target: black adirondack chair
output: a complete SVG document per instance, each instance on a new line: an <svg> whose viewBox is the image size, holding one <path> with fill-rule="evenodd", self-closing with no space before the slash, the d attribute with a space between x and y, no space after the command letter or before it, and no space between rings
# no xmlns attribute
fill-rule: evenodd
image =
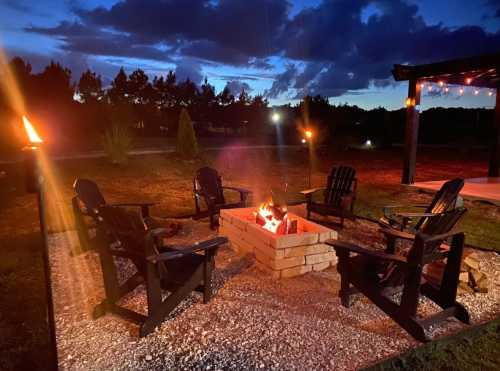
<svg viewBox="0 0 500 371"><path fill-rule="evenodd" d="M371 250L346 242L331 240L325 242L334 247L339 260L337 265L341 278L341 288L339 294L343 306L349 307L351 295L359 290L418 341L429 341L426 331L431 325L435 325L450 317L455 317L464 323L469 323L469 314L463 306L455 301L459 279L460 267L464 245L464 234L460 232L453 232L452 229L464 213L466 209L460 208L440 214L434 214L416 235L391 229L389 232L401 239L412 241L412 247L404 254L394 254L386 252ZM423 270L424 265L447 258L443 276L439 285L426 280ZM440 312L425 318L416 317L420 294L426 296L442 308ZM402 289L402 294L400 302L395 301L389 296ZM451 238L451 245L443 245L444 241Z"/></svg>
<svg viewBox="0 0 500 371"><path fill-rule="evenodd" d="M103 274L106 297L94 310L93 315L96 319L109 311L139 324L141 337L150 333L193 291L203 292L203 300L206 304L212 296L212 274L215 264L214 258L218 248L228 240L223 236L186 246L167 246L163 244L164 237L169 235L170 231L163 229L148 229L140 215L128 213L122 208L111 206L101 206L98 211L98 250ZM119 305L118 301L141 284L146 285L148 309L145 315ZM138 271L123 283L119 284L114 257L126 258L133 262ZM162 294L166 291L171 293L163 300Z"/></svg>
<svg viewBox="0 0 500 371"><path fill-rule="evenodd" d="M341 226L343 226L345 218L354 219L354 215L353 210L356 197L356 190L357 186L356 171L354 168L345 166L333 167L327 179L326 187L314 188L299 192L306 197L307 217L309 220L311 217L311 213L316 213L325 216L335 216L340 218L341 222ZM313 194L323 191L323 202L317 202L313 200Z"/></svg>
<svg viewBox="0 0 500 371"><path fill-rule="evenodd" d="M252 192L243 188L223 186L221 177L215 169L208 167L203 167L197 171L193 181L193 189L196 212L195 219L206 217L210 217L210 228L215 229L218 225L218 214L221 209L237 208L246 207L249 194ZM240 197L238 202L231 203L227 202L223 192L226 190L239 192ZM206 206L206 210L201 210L204 202Z"/></svg>
<svg viewBox="0 0 500 371"><path fill-rule="evenodd" d="M414 232L418 231L426 222L428 218L437 213L441 213L451 209L457 206L457 202L460 192L464 185L464 180L461 178L455 178L444 183L440 189L435 195L430 204L404 205L394 205L383 207L384 216L380 220L381 227L387 227ZM401 211L405 208L421 208L424 212L415 212ZM410 224L415 220L413 225Z"/></svg>
<svg viewBox="0 0 500 371"><path fill-rule="evenodd" d="M91 243L94 239L95 235L91 234L91 230L95 228L95 221L97 210L104 205L110 205L105 199L96 183L87 179L77 178L73 185L76 195L72 199L72 206L75 222L80 243L82 249L87 250L91 248ZM142 203L128 203L110 204L113 206L128 207L126 208L135 207L139 208L142 216L147 223L151 222L149 208L155 204L147 201Z"/></svg>

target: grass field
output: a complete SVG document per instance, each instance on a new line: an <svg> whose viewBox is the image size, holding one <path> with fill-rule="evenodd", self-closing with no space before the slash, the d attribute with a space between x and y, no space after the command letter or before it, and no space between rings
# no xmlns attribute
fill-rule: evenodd
<svg viewBox="0 0 500 371"><path fill-rule="evenodd" d="M69 160L52 163L51 171L57 184L50 195L50 203L59 206L52 209L52 216L64 213L64 218L52 217L51 230L71 229L70 199L72 195L71 185L76 177L86 177L96 181L109 201L119 202L148 200L157 202L152 212L154 215L169 216L192 213L194 209L192 194L192 177L198 167L207 164L218 168L227 184L247 187L254 191L254 202L265 200L273 187L282 188L287 182L290 199L299 199L298 191L309 187L308 175L309 159L307 150L289 149L281 151L236 149L229 146L224 150L206 152L202 159L190 162L180 161L173 155L153 155L132 157L126 167L113 166L103 159ZM38 223L35 196L25 194L21 167L17 165L5 165L1 169L8 175L0 181L0 236L2 255L0 262L0 279L2 283L0 295L0 307L7 315L0 317L0 331L9 335L0 337L0 369L18 369L19 362L34 369L43 364L46 347L44 313L40 308L44 301L41 261L39 252L35 251L30 243L35 238ZM356 151L315 154L311 186L322 186L332 164L349 164L357 169L359 178L358 195L355 210L357 215L378 219L383 205L428 202L432 195L409 189L399 184L401 173L401 156L398 150L385 151ZM479 153L460 153L435 150L418 154L417 180L438 180L456 176L477 177L486 175L486 155ZM486 249L500 251L500 208L479 202L465 202L469 211L461 227L467 232L466 243ZM481 348L469 346L464 342L462 352L488 352L488 346Z"/></svg>

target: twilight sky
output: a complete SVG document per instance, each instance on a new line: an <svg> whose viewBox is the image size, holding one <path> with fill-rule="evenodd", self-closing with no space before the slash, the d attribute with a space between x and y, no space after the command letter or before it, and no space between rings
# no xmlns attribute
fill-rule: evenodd
<svg viewBox="0 0 500 371"><path fill-rule="evenodd" d="M272 104L294 103L306 94L329 96L332 103L356 104L364 108L382 106L391 109L403 107L407 83L395 84L390 71L394 63L424 63L446 59L500 51L500 0L227 0L0 0L0 42L9 56L20 55L31 63L35 71L40 71L52 58L70 68L76 80L84 69L90 68L101 74L105 83L109 83L122 65L128 72L140 67L151 75L164 74L173 69L181 80L187 77L198 83L205 77L220 91L227 84L237 94L243 87L252 94L264 94ZM470 88L460 98L452 86L452 94L445 96L432 92L423 98L423 109L433 106L493 107L495 101L484 88L475 96Z"/></svg>

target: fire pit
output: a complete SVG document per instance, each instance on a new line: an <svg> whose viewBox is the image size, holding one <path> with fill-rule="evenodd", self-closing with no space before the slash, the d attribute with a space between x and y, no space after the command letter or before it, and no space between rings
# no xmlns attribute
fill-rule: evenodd
<svg viewBox="0 0 500 371"><path fill-rule="evenodd" d="M253 253L260 268L271 274L275 278L285 278L304 274L311 271L320 271L338 262L334 251L324 241L337 238L337 232L300 217L284 210L274 210L266 205L257 210L255 207L220 210L220 226L219 233L229 238L232 248L241 253Z"/></svg>

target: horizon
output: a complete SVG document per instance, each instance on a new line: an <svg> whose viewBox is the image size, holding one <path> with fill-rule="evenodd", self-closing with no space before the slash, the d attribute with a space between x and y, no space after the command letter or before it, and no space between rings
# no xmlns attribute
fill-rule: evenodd
<svg viewBox="0 0 500 371"><path fill-rule="evenodd" d="M366 110L381 107L391 110L403 108L408 83L396 83L391 74L392 65L399 63L419 64L491 52L500 51L500 3L490 0L480 0L463 4L454 0L438 2L424 1L352 1L258 0L250 7L243 1L141 2L137 1L93 0L88 2L46 1L31 2L6 0L0 7L0 39L9 57L19 56L32 65L36 74L53 59L72 70L74 81L88 68L103 76L104 87L108 85L122 66L128 74L139 67L150 76L164 75L170 70L175 71L180 81L188 77L198 85L206 77L219 93L227 85L235 95L242 88L252 95L264 95L272 105L297 104L304 95L321 95L328 98L331 104L356 105ZM463 96L454 93L444 96L437 91L425 94L422 100L421 112L433 107L494 108L495 96L488 96L488 89L481 89L476 97L469 88Z"/></svg>

